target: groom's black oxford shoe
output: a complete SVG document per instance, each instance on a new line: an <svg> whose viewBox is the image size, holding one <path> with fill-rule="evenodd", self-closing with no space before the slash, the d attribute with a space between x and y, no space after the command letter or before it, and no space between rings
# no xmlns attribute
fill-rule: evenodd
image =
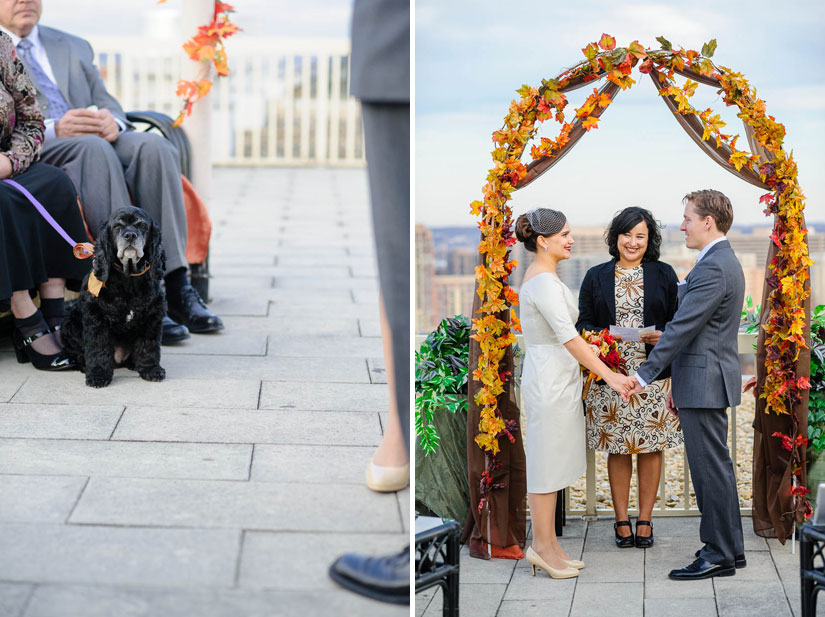
<svg viewBox="0 0 825 617"><path fill-rule="evenodd" d="M671 580L697 580L720 576L731 576L735 575L735 567L712 563L698 557L693 563L681 569L672 570L668 575Z"/></svg>
<svg viewBox="0 0 825 617"><path fill-rule="evenodd" d="M191 285L185 285L176 293L167 293L168 313L171 318L187 327L191 333L202 333L218 331L224 328L221 318L207 309L205 304L196 291Z"/></svg>
<svg viewBox="0 0 825 617"><path fill-rule="evenodd" d="M410 565L410 553L408 545L396 555L374 557L350 553L341 556L329 567L329 576L341 586L358 594L380 601L397 604L410 604L410 585L409 581Z"/></svg>
<svg viewBox="0 0 825 617"><path fill-rule="evenodd" d="M735 556L735 569L741 569L747 566L746 558L744 554ZM695 552L695 557L699 557L701 549Z"/></svg>
<svg viewBox="0 0 825 617"><path fill-rule="evenodd" d="M184 326L172 320L172 319L165 315L162 322L162 332L161 345L168 345L190 338L189 330Z"/></svg>

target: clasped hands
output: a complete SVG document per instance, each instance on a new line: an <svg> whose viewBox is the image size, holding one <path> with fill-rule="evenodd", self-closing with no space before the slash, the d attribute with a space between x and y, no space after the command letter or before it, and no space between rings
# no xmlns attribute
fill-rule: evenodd
<svg viewBox="0 0 825 617"><path fill-rule="evenodd" d="M119 128L111 112L107 109L78 109L69 109L55 124L55 136L60 137L77 137L89 135L99 136L108 142L113 143L119 135Z"/></svg>

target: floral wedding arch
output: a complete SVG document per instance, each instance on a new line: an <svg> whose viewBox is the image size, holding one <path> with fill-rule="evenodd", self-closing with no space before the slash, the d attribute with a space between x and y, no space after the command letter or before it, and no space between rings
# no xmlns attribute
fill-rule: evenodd
<svg viewBox="0 0 825 617"><path fill-rule="evenodd" d="M757 357L757 411L754 451L754 523L757 533L788 538L795 522L810 515L805 486L805 455L810 344L810 268L803 211L805 198L797 182L797 166L792 154L783 149L785 127L768 114L764 103L741 74L714 63L715 39L698 51L678 48L659 36L660 49L645 49L636 41L619 49L614 38L604 33L598 43L590 43L582 50L586 60L535 87L524 85L510 106L502 128L493 133L493 165L483 189L483 200L472 202L470 211L478 217L481 232L470 362L473 373L469 394L468 445L474 540L502 548L520 543L523 528L512 504L523 503L523 457L510 457L521 446L512 388L512 344L521 324L509 308L518 304L518 294L508 286L508 277L518 264L510 259L510 247L515 243L509 199L514 191L523 188L559 162L586 133L598 127L603 112L621 91L634 86L633 70L649 75L664 102L693 141L717 163L746 182L770 191L760 198L766 216L773 216L774 224L768 261ZM744 126L747 150L736 147L740 136L724 133L726 124L712 109L698 110L689 102L700 83L718 88L726 105L737 107ZM566 114L568 92L592 83L602 82L572 114ZM551 119L562 125L556 138L535 138L539 125ZM525 164L521 159L529 143L532 162ZM769 504L760 509L758 490ZM676 74L687 78L683 86L676 83Z"/></svg>

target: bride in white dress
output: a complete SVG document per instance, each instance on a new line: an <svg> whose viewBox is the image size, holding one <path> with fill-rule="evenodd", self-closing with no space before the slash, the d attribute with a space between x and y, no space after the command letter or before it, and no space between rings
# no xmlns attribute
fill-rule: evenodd
<svg viewBox="0 0 825 617"><path fill-rule="evenodd" d="M554 578L576 577L585 563L570 558L559 544L555 532L555 512L557 491L571 485L585 473L585 421L582 403L582 380L580 363L605 380L610 387L626 396L630 389L627 377L611 371L577 332L574 325L578 317L577 302L571 291L555 274L558 262L569 258L574 241L564 213L540 207L520 216L515 223L516 238L537 256L527 270L520 289L520 316L526 351L521 386L525 414L527 419L526 440L527 489L532 523L533 542L525 554L535 576L535 567L543 569Z"/></svg>

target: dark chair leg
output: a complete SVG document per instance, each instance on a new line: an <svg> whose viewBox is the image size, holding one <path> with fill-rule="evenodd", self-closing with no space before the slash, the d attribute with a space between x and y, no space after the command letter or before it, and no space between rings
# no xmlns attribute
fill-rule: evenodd
<svg viewBox="0 0 825 617"><path fill-rule="evenodd" d="M815 615L815 603L812 607L811 602L814 596L813 592L815 584L813 580L804 574L805 572L813 569L813 541L805 537L803 532L800 544L800 560L801 582L801 617L811 617Z"/></svg>

